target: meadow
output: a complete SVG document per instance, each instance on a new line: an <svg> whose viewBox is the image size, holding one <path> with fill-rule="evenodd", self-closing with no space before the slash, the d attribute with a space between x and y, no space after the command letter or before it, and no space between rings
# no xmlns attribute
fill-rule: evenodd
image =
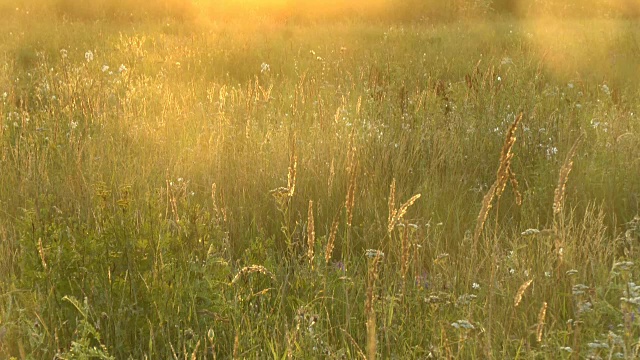
<svg viewBox="0 0 640 360"><path fill-rule="evenodd" d="M452 20L412 19L351 16L318 20L280 12L277 16L219 17L177 1L143 10L104 0L82 7L60 0L43 7L36 1L0 1L0 282L0 358L31 359L353 359L638 359L640 353L640 263L640 26L636 19L619 17L556 18L552 17L465 16ZM467 15L491 10L476 6Z"/></svg>

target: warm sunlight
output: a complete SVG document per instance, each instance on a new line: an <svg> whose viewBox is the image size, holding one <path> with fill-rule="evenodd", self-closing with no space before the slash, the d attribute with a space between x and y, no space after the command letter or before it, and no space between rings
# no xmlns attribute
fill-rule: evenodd
<svg viewBox="0 0 640 360"><path fill-rule="evenodd" d="M640 0L0 0L0 359L190 359L194 360L237 359L494 359L640 359L640 71Z"/></svg>

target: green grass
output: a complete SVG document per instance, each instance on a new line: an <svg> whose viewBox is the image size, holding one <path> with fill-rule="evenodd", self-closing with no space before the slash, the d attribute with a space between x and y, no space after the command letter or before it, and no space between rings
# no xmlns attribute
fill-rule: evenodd
<svg viewBox="0 0 640 360"><path fill-rule="evenodd" d="M0 34L0 358L64 358L357 358L372 355L366 321L374 312L378 358L539 359L636 357L640 348L638 264L622 262L637 260L640 237L640 132L639 111L640 28L633 21L593 19L564 22L525 20L460 21L436 24L390 24L362 20L310 23L215 21L192 15L176 18L103 20L99 13L73 17L2 7L6 26ZM484 196L495 179L506 131L521 111L524 117L516 133L512 165L524 203L517 207L511 183L491 210L478 243L472 238ZM560 170L573 143L582 136L566 186L564 211L554 217L552 204ZM422 194L391 232L387 232L390 186L396 180L395 209L415 194ZM308 201L314 203L315 255L312 265L307 258ZM292 157L297 157L294 195L277 197L271 190L287 186ZM334 250L326 264L325 249L334 218L340 219ZM349 227L345 199L355 180L353 220ZM540 341L536 337L542 304L548 304ZM519 287L533 279L517 308L513 302ZM386 254L376 264L364 254L371 248ZM530 228L546 231L531 237L521 233Z"/></svg>

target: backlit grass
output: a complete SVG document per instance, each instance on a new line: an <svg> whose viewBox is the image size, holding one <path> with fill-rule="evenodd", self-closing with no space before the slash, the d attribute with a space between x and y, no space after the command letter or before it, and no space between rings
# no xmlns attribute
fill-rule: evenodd
<svg viewBox="0 0 640 360"><path fill-rule="evenodd" d="M146 17L107 16L102 12L71 16L63 11L68 2L58 1L55 16L28 6L1 7L5 26L0 35L0 358L47 358L383 358L637 358L640 350L638 266L640 170L639 74L640 32L637 23L622 19L543 20L471 19L448 22L401 22L354 19L314 23L255 17L253 22L205 17L198 6L171 10L172 2L146 12Z"/></svg>

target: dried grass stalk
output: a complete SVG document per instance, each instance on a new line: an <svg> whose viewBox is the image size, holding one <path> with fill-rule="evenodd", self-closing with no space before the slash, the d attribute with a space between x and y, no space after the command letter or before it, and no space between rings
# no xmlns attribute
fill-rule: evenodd
<svg viewBox="0 0 640 360"><path fill-rule="evenodd" d="M539 312L538 316L538 320L536 332L537 337L536 335L537 342L541 342L542 340L543 331L545 322L547 307L548 306L547 302L543 302L543 304Z"/></svg>
<svg viewBox="0 0 640 360"><path fill-rule="evenodd" d="M311 265L313 269L315 238L314 214L313 211L313 202L311 199L309 202L308 212L307 231L307 240L308 250L307 254Z"/></svg>
<svg viewBox="0 0 640 360"><path fill-rule="evenodd" d="M329 175L327 183L328 187L328 191L330 195L331 194L333 183L335 176L335 170L334 159L332 159L331 162L329 171Z"/></svg>
<svg viewBox="0 0 640 360"><path fill-rule="evenodd" d="M408 209L411 206L421 197L421 194L415 194L408 200L397 209L392 211L393 215L388 225L388 232L391 233L396 224L398 224L403 218L405 216Z"/></svg>
<svg viewBox="0 0 640 360"><path fill-rule="evenodd" d="M290 164L288 168L288 173L287 178L288 182L287 189L288 191L287 196L292 197L295 192L297 173L297 156L295 153L295 147L290 156Z"/></svg>
<svg viewBox="0 0 640 360"><path fill-rule="evenodd" d="M512 186L513 191L515 198L516 204L519 206L523 205L522 204L522 195L519 190L519 184L516 178L515 174L511 168L510 166L509 168L509 179Z"/></svg>
<svg viewBox="0 0 640 360"><path fill-rule="evenodd" d="M571 173L573 162L573 158L582 139L581 135L575 142L566 157L560 172L559 176L558 183L554 192L553 212L555 216L563 210L565 192L566 184L570 171Z"/></svg>
<svg viewBox="0 0 640 360"><path fill-rule="evenodd" d="M390 191L388 201L388 207L389 211L388 216L388 232L391 232L393 230L393 226L392 222L395 217L396 213L395 204L396 180L394 177L390 186Z"/></svg>
<svg viewBox="0 0 640 360"><path fill-rule="evenodd" d="M366 325L367 335L367 360L375 360L377 352L376 318L376 315L374 307L375 303L375 285L378 278L378 266L381 256L373 256L369 263L368 270L368 274L367 289L365 307L365 313L367 317Z"/></svg>
<svg viewBox="0 0 640 360"><path fill-rule="evenodd" d="M352 223L353 215L353 210L355 202L355 196L357 185L357 173L356 171L357 167L357 163L350 166L350 171L349 182L345 201L345 205L347 216L347 225L350 227Z"/></svg>
<svg viewBox="0 0 640 360"><path fill-rule="evenodd" d="M516 138L515 133L519 124L522 119L523 115L521 112L515 119L509 128L506 135L505 142L501 151L498 171L497 172L497 178L498 184L496 187L496 192L495 196L499 198L503 192L510 174L511 161L514 155L512 151L513 145L515 144Z"/></svg>
<svg viewBox="0 0 640 360"><path fill-rule="evenodd" d="M521 196L517 188L518 184L515 178L515 174L511 169L511 161L514 155L512 149L516 139L515 133L519 124L523 118L523 114L519 113L516 117L507 132L503 146L501 150L499 161L499 165L495 181L484 196L481 209L476 222L476 227L474 233L474 242L476 245L481 235L493 201L500 198L505 188L508 181L511 180L516 196L516 202L521 204Z"/></svg>
<svg viewBox="0 0 640 360"><path fill-rule="evenodd" d="M520 303L522 299L525 292L531 284L533 281L533 279L531 279L521 285L516 294L514 300L514 307L517 307Z"/></svg>
<svg viewBox="0 0 640 360"><path fill-rule="evenodd" d="M402 278L403 288L404 289L406 279L406 275L408 270L409 264L409 257L410 259L409 252L409 226L405 221L403 235L401 241L402 258L401 261L401 274Z"/></svg>
<svg viewBox="0 0 640 360"><path fill-rule="evenodd" d="M45 256L45 252L43 247L42 240L41 238L38 238L38 242L37 243L38 247L38 251L41 262L42 265L44 270L47 270L47 264Z"/></svg>
<svg viewBox="0 0 640 360"><path fill-rule="evenodd" d="M331 258L333 249L334 249L335 241L339 225L339 218L340 212L338 212L334 218L331 228L330 233L326 247L325 252L325 263L328 264Z"/></svg>
<svg viewBox="0 0 640 360"><path fill-rule="evenodd" d="M479 214L477 219L476 226L474 233L474 243L476 243L481 235L487 218L490 210L492 206L492 202L494 198L496 192L497 182L494 182L488 191L485 195L482 202L482 206Z"/></svg>
<svg viewBox="0 0 640 360"><path fill-rule="evenodd" d="M246 275L257 272L268 276L273 280L275 280L275 276L267 269L264 266L260 265L251 265L243 268L236 275L231 282L231 286L232 285L238 282L240 278L241 278Z"/></svg>

